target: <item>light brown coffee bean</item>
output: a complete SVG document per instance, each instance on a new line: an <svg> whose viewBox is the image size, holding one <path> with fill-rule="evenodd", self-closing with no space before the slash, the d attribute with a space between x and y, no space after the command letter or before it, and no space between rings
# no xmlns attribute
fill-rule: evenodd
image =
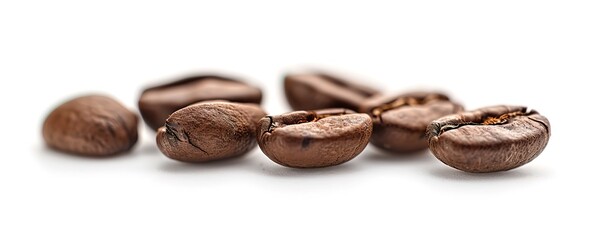
<svg viewBox="0 0 603 240"><path fill-rule="evenodd" d="M273 161L284 166L298 168L312 168L333 166L349 161L360 153L366 146L372 130L371 118L365 114L359 114L347 109L326 109L314 111L298 111L275 116L268 116L260 119L257 136L259 145L262 151Z"/></svg>
<svg viewBox="0 0 603 240"><path fill-rule="evenodd" d="M430 149L435 156L444 163L452 167L463 171L480 173L502 171L513 169L530 162L542 152L547 144L551 134L549 120L534 110L529 111L525 106L506 106L502 105L478 109L474 111L451 115L433 121L427 129Z"/></svg>
<svg viewBox="0 0 603 240"><path fill-rule="evenodd" d="M55 149L69 153L92 156L108 156L123 152L131 149L133 145L137 142L138 136L137 128L138 124L138 119L136 115L127 109L118 102L106 96L96 95L89 95L80 97L67 101L52 111L47 117L43 125L43 136L47 145Z"/></svg>
<svg viewBox="0 0 603 240"><path fill-rule="evenodd" d="M171 114L163 127L158 130L156 138L157 145L162 153L172 159L187 162L203 162L231 158L243 155L252 149L256 143L256 122L267 114L256 104L249 104L211 101L209 102L202 102L185 107Z"/></svg>

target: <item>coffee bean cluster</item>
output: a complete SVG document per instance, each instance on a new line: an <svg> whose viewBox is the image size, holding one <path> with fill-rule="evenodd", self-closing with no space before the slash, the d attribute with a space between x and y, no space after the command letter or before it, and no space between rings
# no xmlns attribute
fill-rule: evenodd
<svg viewBox="0 0 603 240"><path fill-rule="evenodd" d="M148 88L142 92L138 104L140 114L146 125L156 132L156 145L166 157L179 161L195 163L233 158L246 154L257 145L269 159L283 166L297 168L313 168L335 166L351 160L363 151L368 143L389 152L403 154L429 149L440 160L447 165L466 172L493 172L509 170L524 165L538 156L544 149L550 137L550 122L543 116L525 107L500 105L465 111L462 105L440 92L407 92L391 95L334 75L320 72L287 74L284 78L284 89L287 100L294 111L277 115L268 115L260 106L262 95L261 90L238 79L215 75L198 75ZM47 145L57 150L80 155L102 157L118 154L130 150L137 140L138 116L108 96L88 95L70 100L53 110L44 121L43 136Z"/></svg>

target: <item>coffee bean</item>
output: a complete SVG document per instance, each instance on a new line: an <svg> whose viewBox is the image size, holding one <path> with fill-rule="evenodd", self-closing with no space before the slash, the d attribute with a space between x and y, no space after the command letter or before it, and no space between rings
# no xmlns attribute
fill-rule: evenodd
<svg viewBox="0 0 603 240"><path fill-rule="evenodd" d="M202 162L230 158L240 156L246 153L256 145L256 122L267 114L256 104L250 104L210 101L197 103L181 109L171 114L165 123L164 127L159 128L156 138L157 145L161 152L171 159L187 162Z"/></svg>
<svg viewBox="0 0 603 240"><path fill-rule="evenodd" d="M144 90L139 100L139 108L142 116L147 125L154 130L164 125L165 121L170 114L177 110L194 103L210 100L224 100L233 102L250 103L260 103L262 98L262 94L260 89L247 84L241 81L226 77L209 75L202 75L187 78L170 83L149 88Z"/></svg>
<svg viewBox="0 0 603 240"><path fill-rule="evenodd" d="M375 146L392 152L405 153L427 149L428 146L425 134L425 130L431 121L450 114L461 112L463 108L462 106L449 100L447 96L443 94L435 92L411 92L393 96L376 96L364 102L361 107L361 111L370 114L373 120L373 132L370 142Z"/></svg>
<svg viewBox="0 0 603 240"><path fill-rule="evenodd" d="M290 74L285 77L284 84L284 88L287 99L291 107L295 110L312 110L330 108L348 108L357 111L361 103L366 99L378 93L378 91L368 87L324 73L309 73L305 74Z"/></svg>
<svg viewBox="0 0 603 240"><path fill-rule="evenodd" d="M137 128L138 124L138 119L136 115L127 109L118 102L106 96L94 95L89 95L76 98L66 102L55 109L48 115L43 125L43 136L47 145L58 150L70 153L91 156L108 156L123 152L131 149L133 145L137 142L138 136Z"/></svg>
<svg viewBox="0 0 603 240"><path fill-rule="evenodd" d="M349 161L360 153L367 145L372 129L371 118L365 114L359 114L347 109L326 109L315 111L298 111L275 116L266 116L260 120L257 134L259 147L271 160L284 166L298 168L312 168L334 166Z"/></svg>
<svg viewBox="0 0 603 240"><path fill-rule="evenodd" d="M526 164L538 156L544 149L550 137L550 123L546 118L534 110L528 111L526 107L518 106L493 106L459 114L447 116L433 121L427 129L430 149L435 156L444 163L454 168L468 172L492 172L510 170Z"/></svg>

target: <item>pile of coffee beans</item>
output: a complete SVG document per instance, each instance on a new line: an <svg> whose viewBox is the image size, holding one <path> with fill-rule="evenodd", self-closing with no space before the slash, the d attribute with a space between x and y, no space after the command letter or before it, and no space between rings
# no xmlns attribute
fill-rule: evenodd
<svg viewBox="0 0 603 240"><path fill-rule="evenodd" d="M463 171L483 173L510 170L530 162L543 151L550 137L550 122L543 116L522 106L493 106L467 111L459 104L441 92L406 92L390 95L346 79L321 72L287 74L284 78L284 90L288 102L294 111L277 115L268 115L261 107L262 93L260 89L232 77L213 75L199 75L148 88L141 93L138 105L143 121L156 132L157 147L168 158L185 162L204 162L239 157L253 149L257 144L268 158L283 166L297 168L313 168L335 166L351 160L363 151L369 143L388 152L403 154L429 149L442 163ZM69 100L52 111L43 123L43 136L47 146L60 151L85 156L104 157L126 152L138 141L138 116L108 96L88 95Z"/></svg>

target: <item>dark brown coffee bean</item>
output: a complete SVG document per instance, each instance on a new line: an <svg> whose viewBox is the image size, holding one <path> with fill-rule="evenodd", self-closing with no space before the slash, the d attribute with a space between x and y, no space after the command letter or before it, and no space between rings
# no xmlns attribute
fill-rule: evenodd
<svg viewBox="0 0 603 240"><path fill-rule="evenodd" d="M373 145L386 150L394 152L405 153L427 149L428 146L425 134L425 130L431 121L450 114L461 112L463 108L462 106L449 100L447 96L443 94L434 92L411 92L393 96L376 96L366 101L361 107L361 111L367 113L373 117L373 134L370 141Z"/></svg>
<svg viewBox="0 0 603 240"><path fill-rule="evenodd" d="M434 155L444 163L459 170L470 172L492 172L509 170L524 165L538 156L544 149L550 137L550 123L546 118L534 110L528 111L526 107L516 106L494 106L479 109L469 112L447 116L434 121L430 125L427 130L430 149Z"/></svg>
<svg viewBox="0 0 603 240"><path fill-rule="evenodd" d="M257 135L260 148L271 160L284 166L299 168L312 168L334 166L349 161L360 153L366 146L372 131L372 125L370 117L365 114L359 114L347 109L327 109L315 111L298 111L276 116L266 116L259 121L259 126Z"/></svg>
<svg viewBox="0 0 603 240"><path fill-rule="evenodd" d="M138 124L138 119L136 115L127 109L118 102L109 97L97 95L89 95L73 99L64 103L52 111L47 117L43 125L43 136L47 145L55 149L69 153L92 156L109 156L129 150L137 142L138 136L137 128Z"/></svg>
<svg viewBox="0 0 603 240"><path fill-rule="evenodd" d="M246 153L256 145L256 122L267 114L256 104L249 104L211 101L194 104L172 113L166 121L165 126L160 128L157 133L156 141L160 151L168 157L177 160L187 162L202 162L230 158L240 156Z"/></svg>
<svg viewBox="0 0 603 240"><path fill-rule="evenodd" d="M284 88L287 99L291 107L295 110L312 110L330 108L346 108L358 111L360 104L366 99L378 93L378 91L366 86L363 86L359 84L330 75L322 73L309 73L307 74L290 74L285 77L284 84Z"/></svg>
<svg viewBox="0 0 603 240"><path fill-rule="evenodd" d="M169 115L177 110L194 103L210 100L224 100L233 102L250 103L260 103L262 98L262 94L260 89L234 79L219 76L207 75L195 76L170 83L149 88L144 90L139 100L139 108L142 116L147 125L154 130L164 125L165 121Z"/></svg>

